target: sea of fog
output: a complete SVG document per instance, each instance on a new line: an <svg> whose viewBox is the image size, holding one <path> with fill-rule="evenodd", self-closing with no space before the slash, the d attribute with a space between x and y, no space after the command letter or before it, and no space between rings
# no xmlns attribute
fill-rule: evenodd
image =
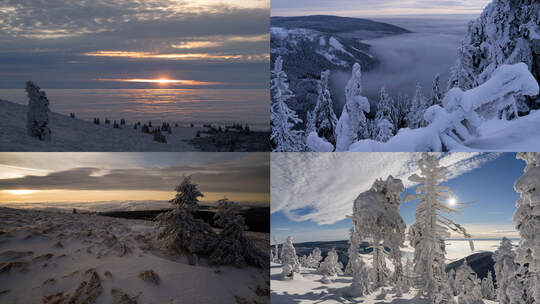
<svg viewBox="0 0 540 304"><path fill-rule="evenodd" d="M182 125L209 123L223 123L238 122L247 123L255 129L269 129L268 91L264 89L46 89L51 111L67 114L74 112L79 119L91 120L95 117L114 119L124 118L129 122L151 120L155 122L165 121L172 122L178 122ZM0 99L26 104L29 102L24 89L0 89Z"/></svg>
<svg viewBox="0 0 540 304"><path fill-rule="evenodd" d="M444 17L436 17L377 18L373 20L394 24L414 32L412 33L362 41L371 45L371 51L380 61L380 65L375 69L363 74L364 93L369 100L375 101L379 99L379 90L383 85L394 96L401 93L411 96L414 94L416 83L420 83L426 96L431 95L432 82L438 72L441 76L441 89L446 89L450 67L454 65L457 58L457 49L467 30L467 23L474 17L470 16L448 16ZM350 73L338 74L334 79L334 85L345 86L346 82L350 77Z"/></svg>

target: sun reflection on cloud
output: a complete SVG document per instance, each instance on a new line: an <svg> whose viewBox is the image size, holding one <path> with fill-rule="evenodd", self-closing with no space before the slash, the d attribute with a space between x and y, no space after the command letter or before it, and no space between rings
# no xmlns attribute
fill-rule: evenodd
<svg viewBox="0 0 540 304"><path fill-rule="evenodd" d="M82 54L86 56L101 57L121 57L133 59L158 59L181 60L233 60L256 61L267 61L270 55L266 54L242 55L217 55L206 53L158 53L146 52L124 51L98 51L94 52L87 52Z"/></svg>
<svg viewBox="0 0 540 304"><path fill-rule="evenodd" d="M11 194L16 195L26 195L31 194L36 192L35 190L23 189L19 189L15 190L4 190Z"/></svg>
<svg viewBox="0 0 540 304"><path fill-rule="evenodd" d="M186 85L197 86L220 85L224 85L227 83L221 82L200 81L192 80L187 80L169 79L165 78L149 79L140 79L136 78L132 79L101 78L97 79L92 79L96 81L113 82L120 82L145 83L168 84Z"/></svg>

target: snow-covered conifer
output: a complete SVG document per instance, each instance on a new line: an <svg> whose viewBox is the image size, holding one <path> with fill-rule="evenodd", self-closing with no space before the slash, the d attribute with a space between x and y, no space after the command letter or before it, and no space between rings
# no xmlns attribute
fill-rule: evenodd
<svg viewBox="0 0 540 304"><path fill-rule="evenodd" d="M328 86L328 81L330 70L326 70L322 72L318 87L318 96L316 105L311 113L312 117L310 121L313 125L314 130L318 135L319 137L324 138L335 146L336 141L335 136L335 131L337 123L337 118L333 109L333 104Z"/></svg>
<svg viewBox="0 0 540 304"><path fill-rule="evenodd" d="M428 107L427 99L422 92L422 88L419 83L417 85L411 103L411 107L408 113L407 118L407 124L409 128L414 129L427 126L427 123L424 118L424 114Z"/></svg>
<svg viewBox="0 0 540 304"><path fill-rule="evenodd" d="M274 257L273 262L276 263L280 263L280 259L279 244L277 241L276 237L274 235L273 241L274 239Z"/></svg>
<svg viewBox="0 0 540 304"><path fill-rule="evenodd" d="M394 101L391 97L386 91L383 86L380 90L380 97L379 102L377 105L377 110L375 120L375 133L374 139L378 141L384 142L388 141L390 137L394 135L397 130L395 129L396 125L397 115L397 109L395 108Z"/></svg>
<svg viewBox="0 0 540 304"><path fill-rule="evenodd" d="M481 281L477 277L476 273L472 269L467 263L465 258L463 263L456 272L455 284L458 294L458 304L479 304L483 303L482 298Z"/></svg>
<svg viewBox="0 0 540 304"><path fill-rule="evenodd" d="M401 199L400 196L404 189L403 182L390 176L385 180L379 179L375 181L371 188L367 191L362 193L355 199L353 207L353 215L354 231L359 234L360 239L371 238L373 250L372 252L373 258L372 274L373 284L375 288L382 286L389 281L388 271L385 260L386 254L384 247L389 247L392 260L394 264L395 274L393 281L397 282L402 280L401 250L404 240L405 224L400 214Z"/></svg>
<svg viewBox="0 0 540 304"><path fill-rule="evenodd" d="M540 153L536 152L525 152L517 154L517 158L524 160L527 164L524 170L524 174L515 182L515 189L520 195L520 199L516 202L517 209L513 215L513 219L520 234L520 240L519 247L516 252L516 262L522 265L528 264L528 273L525 279L527 286L532 289L529 293L532 293L532 297L536 302L540 303L540 203Z"/></svg>
<svg viewBox="0 0 540 304"><path fill-rule="evenodd" d="M26 84L26 90L29 100L28 107L26 129L27 127L27 134L32 137L35 137L43 141L51 141L51 131L49 127L49 120L48 116L49 110L49 102L44 91L41 91L39 87L29 80Z"/></svg>
<svg viewBox="0 0 540 304"><path fill-rule="evenodd" d="M346 86L345 91L346 103L343 109L336 128L336 151L347 151L350 145L359 139L367 138L367 121L364 112L370 113L370 105L368 99L362 96L362 87L361 68L359 64L355 63L353 67L352 75Z"/></svg>
<svg viewBox="0 0 540 304"><path fill-rule="evenodd" d="M303 151L302 132L294 129L295 125L302 122L296 113L287 106L286 101L292 98L293 94L289 88L287 81L287 75L282 69L283 62L280 55L276 60L271 75L271 82L270 87L271 93L270 116L272 129L270 138L274 146L274 151L280 152Z"/></svg>
<svg viewBox="0 0 540 304"><path fill-rule="evenodd" d="M321 261L318 271L323 275L322 283L328 283L334 278L338 275L342 275L343 274L342 270L342 266L339 262L338 255L335 249L331 249L333 250L329 251L327 256L322 263Z"/></svg>
<svg viewBox="0 0 540 304"><path fill-rule="evenodd" d="M522 283L516 275L514 275L510 277L508 281L508 285L506 289L506 296L509 302L507 303L512 304L527 304L524 284ZM501 303L503 302L498 302Z"/></svg>
<svg viewBox="0 0 540 304"><path fill-rule="evenodd" d="M443 93L441 92L440 85L440 74L437 74L434 79L432 89L432 93L430 106L433 105L437 105L442 106Z"/></svg>
<svg viewBox="0 0 540 304"><path fill-rule="evenodd" d="M294 246L292 242L292 237L288 236L286 240L283 244L281 254L282 270L282 274L284 278L292 278L294 275L294 273L300 273L300 267Z"/></svg>
<svg viewBox="0 0 540 304"><path fill-rule="evenodd" d="M317 247L315 247L312 252L309 256L308 267L311 268L318 269L320 262L322 259L321 250Z"/></svg>
<svg viewBox="0 0 540 304"><path fill-rule="evenodd" d="M493 277L491 271L488 271L487 275L484 279L483 278L481 283L482 293L483 298L490 300L492 300L496 299L496 294L493 281Z"/></svg>
<svg viewBox="0 0 540 304"><path fill-rule="evenodd" d="M204 196L198 189L197 185L191 182L191 176L184 177L182 182L175 189L177 193L175 197L170 202L173 206L173 210L159 214L156 219L157 220L156 227L158 230L158 239L162 241L163 248L175 253L208 254L212 251L216 241L215 233L209 224L201 220L194 217L194 213L198 211L198 198Z"/></svg>
<svg viewBox="0 0 540 304"><path fill-rule="evenodd" d="M517 271L518 267L515 263L515 259L516 255L512 248L512 244L510 240L504 237L501 242L499 248L494 252L492 257L495 263L494 266L495 274L497 282L497 298L500 304L506 304L510 303L510 299L508 297L506 292L510 282L510 279L515 276Z"/></svg>
<svg viewBox="0 0 540 304"><path fill-rule="evenodd" d="M239 214L239 207L237 203L231 202L225 198L218 201L218 210L214 216L215 224L224 229L218 235L217 243L212 253L209 258L210 264L217 265L234 265L238 267L249 265L264 268L267 266L267 262L262 253L256 247L252 240L247 237L245 233L246 229L244 217Z"/></svg>
<svg viewBox="0 0 540 304"><path fill-rule="evenodd" d="M409 177L409 181L420 184L416 191L417 195L408 195L404 201L409 201L419 199L415 216L416 221L409 229L408 233L410 245L415 249L414 265L415 273L419 275L422 281L421 291L427 295L434 303L436 294L439 290L448 290L445 271L445 241L450 235L449 230L461 233L469 239L471 250L475 250L469 236L463 227L455 223L443 213L456 212L442 201L451 197L452 193L448 187L439 186L439 183L447 181L446 173L448 172L447 168L440 165L436 156L424 152L418 162L421 176L414 174Z"/></svg>

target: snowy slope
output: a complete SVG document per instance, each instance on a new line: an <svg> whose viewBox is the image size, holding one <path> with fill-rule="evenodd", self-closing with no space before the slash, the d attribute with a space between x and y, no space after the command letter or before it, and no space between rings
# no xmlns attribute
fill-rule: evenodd
<svg viewBox="0 0 540 304"><path fill-rule="evenodd" d="M173 151L177 152L197 150L183 140L194 138L196 133L200 128L173 127L172 134L165 133L167 140L166 144L155 142L152 135L142 133L140 129L134 130L132 125L121 126L124 129L115 129L110 125L95 125L91 122L72 118L68 116L52 112L49 115L50 127L52 131L52 140L48 142L42 142L27 135L26 130L26 119L27 107L7 101L0 100L0 151L122 151Z"/></svg>
<svg viewBox="0 0 540 304"><path fill-rule="evenodd" d="M88 298L94 298L86 303L234 303L242 298L250 302L269 303L268 295L263 292L268 288L268 272L253 268L209 267L202 258L196 266L190 265L184 257L166 256L158 250L152 222L116 219L93 215L57 213L0 208L0 303L53 303L52 299L64 299L66 304L68 299L79 296L76 304ZM150 270L158 276L158 280L143 280L139 274ZM267 237L258 234L257 239L268 244Z"/></svg>

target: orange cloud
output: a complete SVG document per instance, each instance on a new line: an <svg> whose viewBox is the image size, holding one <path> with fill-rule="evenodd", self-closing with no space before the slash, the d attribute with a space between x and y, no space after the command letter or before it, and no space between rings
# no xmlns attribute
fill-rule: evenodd
<svg viewBox="0 0 540 304"><path fill-rule="evenodd" d="M122 51L97 51L95 52L89 52L82 54L86 56L103 57L120 57L136 59L159 59L182 60L235 60L258 61L269 60L269 54L245 55L216 55L205 53L168 53L164 54L160 53L144 52Z"/></svg>
<svg viewBox="0 0 540 304"><path fill-rule="evenodd" d="M227 83L221 82L209 82L205 81L187 80L168 79L164 78L154 79L128 79L106 78L92 79L96 81L113 82L123 82L146 83L168 84L189 85L195 86L216 85L223 85Z"/></svg>

